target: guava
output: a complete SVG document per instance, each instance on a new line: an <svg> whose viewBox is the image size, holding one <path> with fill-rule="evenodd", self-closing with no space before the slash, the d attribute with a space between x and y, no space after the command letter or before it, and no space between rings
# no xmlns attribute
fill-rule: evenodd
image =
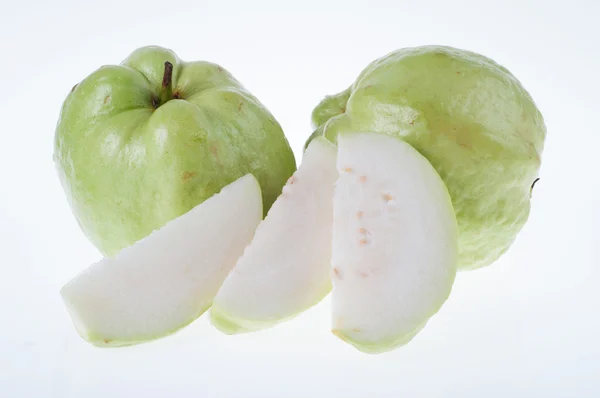
<svg viewBox="0 0 600 398"><path fill-rule="evenodd" d="M174 333L201 316L210 306L213 298L229 272L252 239L256 228L262 219L263 209L260 187L253 175L247 175L226 186L221 191L182 215L167 222L164 226L119 252L115 257L105 258L86 269L66 284L60 291L75 326L82 338L94 345L102 347L126 346L151 341Z"/></svg>
<svg viewBox="0 0 600 398"><path fill-rule="evenodd" d="M332 332L365 353L379 353L389 351L410 341L440 309L450 295L457 271L458 251L458 230L454 211L448 190L437 172L419 152L398 137L370 132L356 132L339 134L337 166L339 174L333 199L332 270Z"/></svg>
<svg viewBox="0 0 600 398"><path fill-rule="evenodd" d="M211 322L222 332L229 334L255 331L270 327L292 318L321 301L331 291L331 262L333 207L333 193L338 174L336 167L336 147L324 138L317 138L311 142L296 173L290 178L281 195L274 203L266 217L257 228L253 240L226 279L215 298L211 310Z"/></svg>
<svg viewBox="0 0 600 398"><path fill-rule="evenodd" d="M395 51L369 64L350 87L338 94L326 97L313 111L312 119L315 130L307 142L318 136L324 136L336 144L338 135L344 132L363 131L386 134L402 138L429 160L448 188L457 217L459 232L459 269L473 269L489 265L507 251L528 219L532 189L538 177L546 132L544 120L533 99L517 79L504 67L482 55L460 49L442 46L422 46Z"/></svg>
<svg viewBox="0 0 600 398"><path fill-rule="evenodd" d="M136 49L119 65L101 67L75 86L64 101L55 134L54 159L64 191L80 227L94 245L105 255L114 255L215 194L226 185L249 173L256 177L262 187L264 215L296 168L294 155L280 126L271 113L227 71L222 66L209 62L183 62L171 50L155 46Z"/></svg>

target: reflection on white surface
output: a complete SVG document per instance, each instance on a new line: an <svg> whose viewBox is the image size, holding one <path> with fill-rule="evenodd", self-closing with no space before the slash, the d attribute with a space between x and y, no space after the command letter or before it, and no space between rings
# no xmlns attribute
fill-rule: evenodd
<svg viewBox="0 0 600 398"><path fill-rule="evenodd" d="M106 0L101 7L73 0L48 2L15 2L5 5L0 16L2 144L0 148L0 232L2 252L0 286L0 396L13 397L337 397L600 397L600 319L598 315L600 268L599 225L600 179L595 175L600 138L596 124L599 59L596 51L598 31L594 16L600 15L599 2L574 0L566 7L554 2L469 2L427 2L370 1L368 7L347 1L328 4L308 0L286 10L283 2L254 1L238 5L181 1L165 9L164 2L149 0L133 5L114 0ZM203 318L176 335L154 343L126 349L102 350L86 345L75 332L58 293L63 283L100 256L79 230L65 200L52 163L53 134L62 101L73 85L104 63L118 63L139 45L156 44L171 47L185 59L206 59L223 65L270 109L283 126L298 157L310 129L310 112L323 96L345 89L368 62L396 48L431 43L447 44L480 52L506 66L524 83L543 112L549 129L540 180L534 189L531 218L512 249L493 267L459 275L451 299L408 346L380 357L361 354L329 333L329 300L290 322L260 333L231 337L221 335Z"/></svg>

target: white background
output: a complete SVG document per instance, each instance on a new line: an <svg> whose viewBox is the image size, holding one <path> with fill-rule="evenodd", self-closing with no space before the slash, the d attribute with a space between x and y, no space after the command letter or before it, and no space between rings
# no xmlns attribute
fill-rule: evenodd
<svg viewBox="0 0 600 398"><path fill-rule="evenodd" d="M449 1L445 2L419 1L303 1L294 6L282 1L210 2L195 0L129 2L124 0L84 1L2 1L0 16L0 265L0 397L534 397L600 397L600 249L599 104L600 3L593 1ZM539 185L535 188L530 219L509 253L488 269L459 274L451 299L409 345L386 355L372 356L360 353L329 334L329 300L293 321L264 332L232 338L220 334L203 318L169 339L127 349L94 349L76 335L58 294L61 285L100 256L80 232L65 201L52 164L53 131L63 99L74 84L103 64L117 64L137 47L149 44L168 46L186 60L202 59L217 62L229 70L275 114L287 133L298 158L305 139L310 133L309 114L322 96L345 89L368 62L398 48L426 44L445 44L480 52L508 67L525 84L546 117L548 135Z"/></svg>

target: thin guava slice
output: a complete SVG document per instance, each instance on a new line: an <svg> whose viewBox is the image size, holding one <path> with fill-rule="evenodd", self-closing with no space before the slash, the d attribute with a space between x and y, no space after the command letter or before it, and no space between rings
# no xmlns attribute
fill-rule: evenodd
<svg viewBox="0 0 600 398"><path fill-rule="evenodd" d="M211 322L222 332L229 334L255 331L273 326L283 321L290 319L321 301L331 291L331 252L333 212L332 200L335 182L338 176L336 165L336 147L324 138L318 138L310 144L296 173L291 177L264 220L257 229L253 240L223 284L214 300L211 310Z"/></svg>
<svg viewBox="0 0 600 398"><path fill-rule="evenodd" d="M336 185L333 203L334 214L332 256L332 332L361 351L372 353L388 351L411 340L438 311L450 295L457 269L458 236L456 219L451 200L443 181L429 162L416 150L400 139L384 133L342 133L338 138L337 166L340 175Z"/></svg>
<svg viewBox="0 0 600 398"><path fill-rule="evenodd" d="M227 275L252 239L255 230L262 218L263 211L260 186L254 176L248 174L225 187L218 193L183 215L176 218L148 236L121 251L113 258L106 258L90 266L63 287L61 293L78 333L87 341L98 346L126 346L153 340L174 333L199 317L210 307L213 298Z"/></svg>

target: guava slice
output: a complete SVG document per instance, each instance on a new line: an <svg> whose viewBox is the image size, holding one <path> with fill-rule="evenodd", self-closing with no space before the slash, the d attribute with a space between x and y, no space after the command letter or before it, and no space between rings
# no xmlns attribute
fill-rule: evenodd
<svg viewBox="0 0 600 398"><path fill-rule="evenodd" d="M63 287L61 293L78 333L87 341L97 346L125 346L152 340L171 334L195 320L209 308L212 300L227 275L252 239L255 230L262 218L263 211L260 186L254 176L248 174L223 188L220 192L181 216L171 221L145 238L124 249L113 258L106 258L90 266Z"/></svg>
<svg viewBox="0 0 600 398"><path fill-rule="evenodd" d="M364 352L378 353L390 350L411 340L440 308L449 296L456 275L458 238L456 219L449 194L439 175L427 160L415 149L400 139L392 136L370 132L341 134L338 138L338 149L337 167L340 175L336 185L333 203L334 214L332 256L332 330L335 335Z"/></svg>
<svg viewBox="0 0 600 398"><path fill-rule="evenodd" d="M257 229L253 240L223 284L214 300L211 310L211 321L216 328L227 334L250 332L266 328L291 318L321 301L331 290L331 260L333 191L338 174L336 168L336 147L324 138L319 138L311 142L296 173L291 177L265 218Z"/></svg>

